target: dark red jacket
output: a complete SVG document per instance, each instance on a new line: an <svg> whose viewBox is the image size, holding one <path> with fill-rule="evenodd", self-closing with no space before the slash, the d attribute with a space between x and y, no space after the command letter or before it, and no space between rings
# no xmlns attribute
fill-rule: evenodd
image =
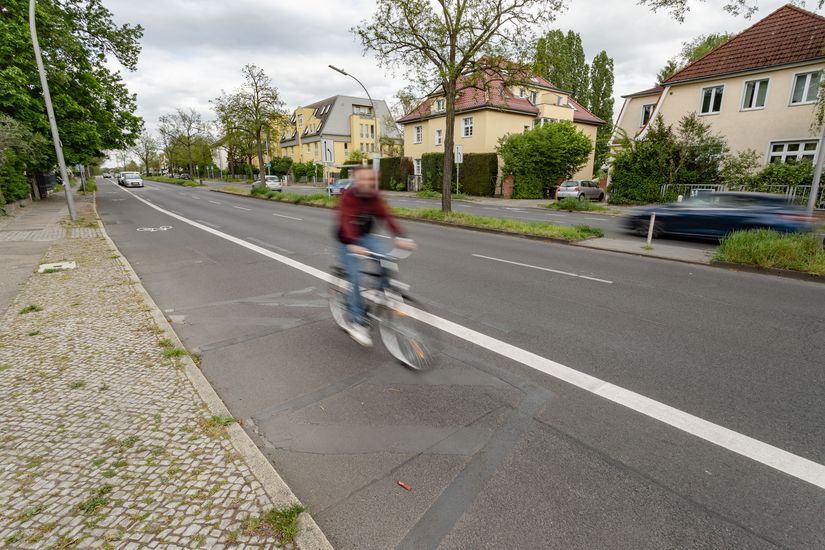
<svg viewBox="0 0 825 550"><path fill-rule="evenodd" d="M375 218L383 220L394 235L399 236L403 235L402 229L397 223L378 193L371 195L358 195L353 187L343 193L339 208L339 217L338 240L345 244L354 244L363 236L373 231Z"/></svg>

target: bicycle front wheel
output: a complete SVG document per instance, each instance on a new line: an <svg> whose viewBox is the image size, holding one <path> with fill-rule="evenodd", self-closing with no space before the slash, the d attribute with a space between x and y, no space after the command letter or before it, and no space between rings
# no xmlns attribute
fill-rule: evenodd
<svg viewBox="0 0 825 550"><path fill-rule="evenodd" d="M384 346L393 357L406 366L415 370L426 370L433 367L436 361L436 338L433 330L428 330L430 326L414 319L397 307L402 304L424 310L419 302L410 298L404 298L403 302L399 301L394 305L390 304L380 308L379 313L379 332Z"/></svg>

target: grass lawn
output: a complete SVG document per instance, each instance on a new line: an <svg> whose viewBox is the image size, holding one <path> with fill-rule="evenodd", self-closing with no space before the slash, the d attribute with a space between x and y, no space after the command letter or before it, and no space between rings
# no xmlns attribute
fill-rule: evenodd
<svg viewBox="0 0 825 550"><path fill-rule="evenodd" d="M580 200L570 197L561 199L557 202L547 205L546 208L569 211L603 212L607 212L608 209L600 205L587 200Z"/></svg>
<svg viewBox="0 0 825 550"><path fill-rule="evenodd" d="M825 275L825 252L821 238L813 234L784 234L772 230L759 229L735 232L723 239L714 257L715 260L771 268L787 269L820 276Z"/></svg>

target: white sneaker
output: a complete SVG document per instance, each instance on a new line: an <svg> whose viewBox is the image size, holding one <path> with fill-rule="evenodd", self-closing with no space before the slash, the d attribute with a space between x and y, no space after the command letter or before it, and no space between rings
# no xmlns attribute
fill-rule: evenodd
<svg viewBox="0 0 825 550"><path fill-rule="evenodd" d="M374 344L369 333L368 327L354 322L349 322L346 329L348 333L356 342L365 347L370 347Z"/></svg>

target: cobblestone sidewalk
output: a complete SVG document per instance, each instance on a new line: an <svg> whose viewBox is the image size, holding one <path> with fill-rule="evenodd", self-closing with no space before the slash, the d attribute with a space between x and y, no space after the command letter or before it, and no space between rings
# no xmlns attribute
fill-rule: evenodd
<svg viewBox="0 0 825 550"><path fill-rule="evenodd" d="M92 203L80 201L77 210L86 219L67 228L66 236L51 246L42 262L77 261L77 270L32 275L8 310L2 316L0 338L0 547L25 548L166 548L183 547L320 548L328 544L288 490L274 496L251 456L235 434L242 431L228 416L212 413L188 377L183 354L154 321L153 311L108 240L96 228ZM296 543L291 542L300 521L301 531Z"/></svg>

